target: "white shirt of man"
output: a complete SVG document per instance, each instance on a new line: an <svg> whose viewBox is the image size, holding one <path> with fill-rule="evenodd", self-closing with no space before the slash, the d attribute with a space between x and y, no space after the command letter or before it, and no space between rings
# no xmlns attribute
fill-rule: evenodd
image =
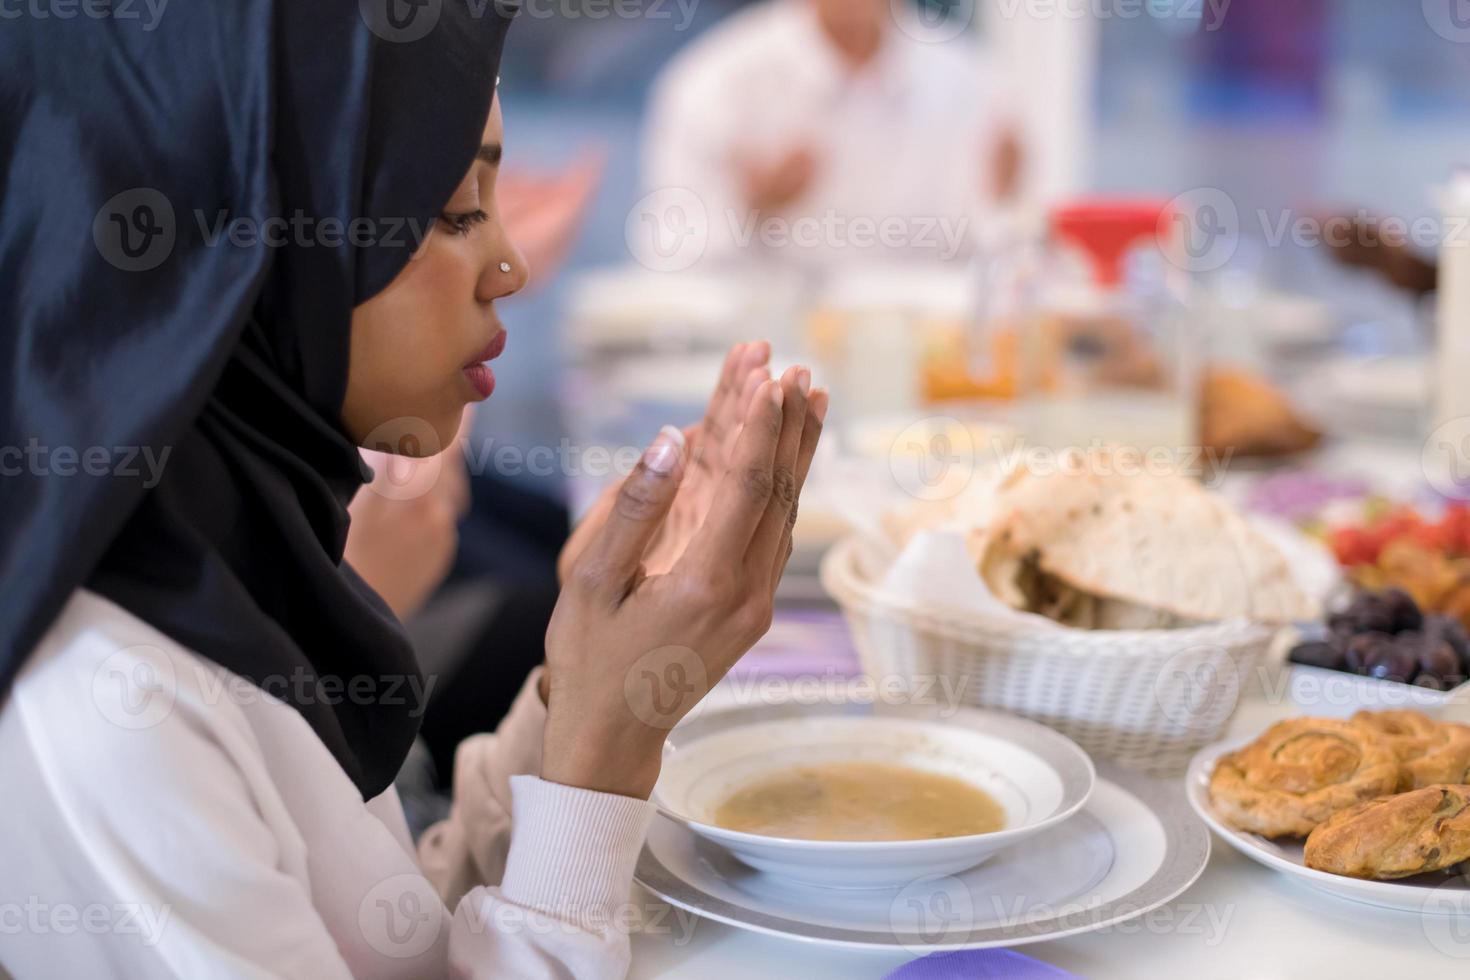
<svg viewBox="0 0 1470 980"><path fill-rule="evenodd" d="M693 43L672 61L656 85L647 128L644 159L646 207L680 207L679 221L693 220L706 238L698 261L716 264L755 258L832 268L889 259L946 260L969 253L995 182L992 165L999 130L979 52L971 38L935 43L891 24L875 57L857 69L844 59L823 31L808 0L768 0L734 16ZM752 214L742 182L747 161L769 166L800 149L809 152L815 167L800 195L777 213ZM653 214L649 220L670 222L669 214Z"/></svg>

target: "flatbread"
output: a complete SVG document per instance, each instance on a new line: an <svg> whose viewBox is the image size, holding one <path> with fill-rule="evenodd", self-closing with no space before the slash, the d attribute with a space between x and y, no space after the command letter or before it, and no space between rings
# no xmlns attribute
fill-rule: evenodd
<svg viewBox="0 0 1470 980"><path fill-rule="evenodd" d="M1186 621L1215 621L1238 618L1273 624L1314 618L1317 610L1295 582L1289 564L1275 546L1221 499L1186 477L1120 472L1103 457L1098 466L1082 463L1044 474L1023 470L1009 478L998 495L995 522L972 533L970 544L986 583L998 598L1018 608L1026 608L1025 576L1037 569L1083 593L1166 613Z"/></svg>

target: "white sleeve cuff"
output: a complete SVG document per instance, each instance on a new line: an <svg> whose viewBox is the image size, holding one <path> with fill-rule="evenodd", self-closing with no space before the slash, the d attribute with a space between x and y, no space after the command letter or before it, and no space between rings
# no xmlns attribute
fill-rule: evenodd
<svg viewBox="0 0 1470 980"><path fill-rule="evenodd" d="M647 801L551 783L532 776L518 775L510 779L513 800L512 837L505 873L499 891L507 900L542 912L594 932L605 931L618 907L628 901L634 868L656 808Z"/></svg>

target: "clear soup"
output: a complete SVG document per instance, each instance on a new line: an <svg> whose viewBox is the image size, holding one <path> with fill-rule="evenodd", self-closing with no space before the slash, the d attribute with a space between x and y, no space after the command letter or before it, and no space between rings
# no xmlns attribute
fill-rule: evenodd
<svg viewBox="0 0 1470 980"><path fill-rule="evenodd" d="M954 837L994 832L1005 828L1005 809L987 793L960 779L892 764L855 762L792 767L740 788L715 810L714 824L727 829L766 836L827 841L897 841Z"/></svg>

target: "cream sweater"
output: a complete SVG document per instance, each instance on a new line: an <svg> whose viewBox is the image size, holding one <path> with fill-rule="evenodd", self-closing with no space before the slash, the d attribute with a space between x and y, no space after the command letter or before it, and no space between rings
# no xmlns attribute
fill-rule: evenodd
<svg viewBox="0 0 1470 980"><path fill-rule="evenodd" d="M453 815L426 833L416 854L393 789L367 803L300 715L248 682L181 647L123 609L90 592L78 591L32 655L0 712L0 964L16 977L343 978L616 978L628 970L629 945L618 925L653 808L641 801L560 786L537 779L544 712L533 677L496 733L467 740L457 753Z"/></svg>

